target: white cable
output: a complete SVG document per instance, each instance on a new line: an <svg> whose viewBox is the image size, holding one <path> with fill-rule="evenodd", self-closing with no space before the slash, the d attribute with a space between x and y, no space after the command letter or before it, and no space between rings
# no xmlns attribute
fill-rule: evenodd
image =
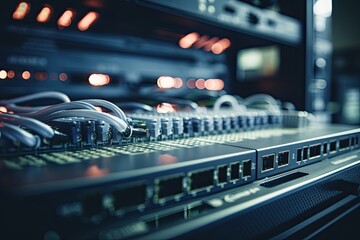
<svg viewBox="0 0 360 240"><path fill-rule="evenodd" d="M280 108L277 101L271 96L267 94L254 94L256 95L252 95L244 99L243 104L244 102L244 105L248 106L257 102L265 102L269 104L272 108L272 110L279 111L280 111Z"/></svg>
<svg viewBox="0 0 360 240"><path fill-rule="evenodd" d="M229 103L234 110L245 111L246 111L246 107L242 105L239 104L237 99L233 96L229 95L224 95L220 97L215 101L215 102L213 107L214 111L219 111L221 107L224 103Z"/></svg>
<svg viewBox="0 0 360 240"><path fill-rule="evenodd" d="M92 110L96 112L97 112L97 108L92 105L88 103L79 101L73 101L75 102L70 102L53 105L42 110L37 112L31 113L26 113L20 114L18 115L30 117L37 119L41 119L45 116L53 113L65 110L84 109Z"/></svg>
<svg viewBox="0 0 360 240"><path fill-rule="evenodd" d="M1 99L0 104L13 104L36 100L44 98L49 99L57 99L63 102L69 102L71 101L68 96L60 92L52 91L45 91L47 92L43 92L32 94L27 95L20 97L14 98L6 100L2 100Z"/></svg>
<svg viewBox="0 0 360 240"><path fill-rule="evenodd" d="M93 105L102 107L106 108L110 110L118 117L126 122L127 122L127 118L125 114L119 107L112 103L108 101L100 99L84 99L80 101L83 102L85 102Z"/></svg>
<svg viewBox="0 0 360 240"><path fill-rule="evenodd" d="M8 114L0 114L0 121L7 123L9 123L26 127L34 131L43 137L48 138L52 138L54 135L54 131L51 127L46 124L35 119L25 117L21 117L16 115Z"/></svg>
<svg viewBox="0 0 360 240"><path fill-rule="evenodd" d="M125 121L117 117L105 113L88 110L85 110L81 109L79 110L66 110L58 112L53 113L42 117L41 120L46 121L62 118L76 117L80 117L91 118L102 120L108 123L114 127L120 132L124 132L127 128L128 127Z"/></svg>
<svg viewBox="0 0 360 240"><path fill-rule="evenodd" d="M7 110L10 111L17 113L27 113L39 111L44 109L49 106L34 106L30 107L24 106L19 106L15 104L10 104L6 105Z"/></svg>
<svg viewBox="0 0 360 240"><path fill-rule="evenodd" d="M5 123L0 123L0 130L4 136L8 138L13 141L18 141L24 145L30 147L38 147L40 144L40 139L36 137L28 132L18 127L11 124Z"/></svg>

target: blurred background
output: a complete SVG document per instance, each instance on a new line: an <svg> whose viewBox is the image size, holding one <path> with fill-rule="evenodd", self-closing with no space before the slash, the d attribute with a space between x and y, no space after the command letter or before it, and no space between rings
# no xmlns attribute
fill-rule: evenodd
<svg viewBox="0 0 360 240"><path fill-rule="evenodd" d="M360 58L360 28L356 26L360 19L357 9L360 7L360 3L348 0L342 1L333 1L333 10L332 38L334 50L333 55L333 81L332 100L337 104L333 110L335 112L333 120L336 122L340 122L352 124L360 124Z"/></svg>
<svg viewBox="0 0 360 240"><path fill-rule="evenodd" d="M283 102L286 109L306 110L314 114L319 121L360 124L359 105L360 100L359 81L360 47L357 9L360 3L352 1L311 0L301 1L269 0L208 0L186 1L134 0L114 1L110 0L18 1L1 1L0 20L0 96L4 99L40 91L51 90L63 91L73 99L92 97L107 99L114 102L137 101L153 105L166 103L177 104L183 99L197 102L202 106L210 105L212 100L226 93L244 98L256 93L266 93Z"/></svg>

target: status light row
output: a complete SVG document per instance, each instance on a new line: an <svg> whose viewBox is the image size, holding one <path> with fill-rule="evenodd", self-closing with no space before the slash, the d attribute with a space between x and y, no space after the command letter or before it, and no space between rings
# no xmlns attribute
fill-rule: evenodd
<svg viewBox="0 0 360 240"><path fill-rule="evenodd" d="M32 74L31 72L27 70L17 73L16 73L12 70L7 71L5 70L0 70L0 80L11 79L16 78L14 77L18 76L18 78L22 78L24 80L28 80L31 78ZM50 75L52 79L58 79L61 81L65 81L69 78L68 77L66 73L61 73L58 75L55 73L54 73ZM38 80L44 80L48 78L48 73L44 72L36 72L32 75Z"/></svg>
<svg viewBox="0 0 360 240"><path fill-rule="evenodd" d="M78 29L82 31L86 31L99 17L99 13L92 11L86 14L78 23ZM76 13L73 9L67 9L59 18L57 22L59 28L62 29L71 25ZM27 16L30 11L31 7L29 3L25 2L20 2L13 13L12 17L16 20L23 20ZM37 22L44 23L48 22L50 20L53 10L51 6L46 3L38 14L36 18Z"/></svg>
<svg viewBox="0 0 360 240"><path fill-rule="evenodd" d="M191 89L204 89L218 91L224 89L224 81L220 79L188 79L186 82L186 86ZM157 80L157 86L162 89L179 88L180 88L184 85L184 81L181 78L168 76L160 76Z"/></svg>

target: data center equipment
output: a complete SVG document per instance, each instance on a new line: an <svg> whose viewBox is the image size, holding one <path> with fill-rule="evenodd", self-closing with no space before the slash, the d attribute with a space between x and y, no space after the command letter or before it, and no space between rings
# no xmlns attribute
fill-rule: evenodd
<svg viewBox="0 0 360 240"><path fill-rule="evenodd" d="M1 56L0 61L1 93L5 98L46 90L60 89L74 98L80 98L97 96L105 99L128 98L128 92L141 96L157 88L168 89L211 91L219 92L223 89L244 97L261 92L269 94L278 99L294 103L296 108L313 112L325 112L329 89L329 74L331 46L329 39L329 16L314 15L315 5L323 5L325 1L298 1L290 3L286 1L190 1L126 1L97 0L93 1L13 1L2 3L1 12ZM174 81L161 85L163 76L173 78ZM204 84L204 81L216 79L216 84Z"/></svg>
<svg viewBox="0 0 360 240"><path fill-rule="evenodd" d="M45 1L21 0L0 3L0 185L0 239L101 239L213 239L226 238L249 239L291 239L340 237L355 232L345 227L347 234L337 226L359 221L360 128L356 126L324 124L329 118L325 108L329 98L331 45L329 27L331 20L331 1L324 0L290 1L215 0L177 1L140 0L118 1L113 0Z"/></svg>
<svg viewBox="0 0 360 240"><path fill-rule="evenodd" d="M4 113L0 114L1 146L0 160L2 221L5 227L0 233L5 237L22 238L29 236L40 238L53 234L61 238L90 238L111 239L114 233L117 239L139 237L143 234L157 234L158 228L173 218L178 219L179 215L194 217L198 214L208 212L223 200L215 200L205 204L204 199L254 183L267 187L277 186L308 175L314 176L301 170L307 165L332 161L341 163L355 160L354 165L358 164L360 129L348 126L302 124L296 127L287 127L288 116L272 105L272 110L247 109L245 105L232 102L232 108L221 108L222 103L237 99L228 95L221 96L214 104L213 108L170 113L135 113L127 115L115 105L104 100L90 99L71 101L66 95L56 92L46 92L1 101L13 114ZM30 106L24 107L20 103L51 97L66 102L46 107ZM101 112L93 106L101 106L110 110L114 115ZM242 194L256 193L260 189L253 186ZM224 200L232 202L237 196L225 195ZM121 224L114 230L108 230L109 224ZM146 220L135 223L131 221L145 216ZM23 222L16 224L17 219L24 213ZM242 102L250 103L255 96ZM338 161L335 156L345 156ZM157 217L148 217L155 213ZM17 227L23 229L19 233ZM181 206L187 206L186 211Z"/></svg>

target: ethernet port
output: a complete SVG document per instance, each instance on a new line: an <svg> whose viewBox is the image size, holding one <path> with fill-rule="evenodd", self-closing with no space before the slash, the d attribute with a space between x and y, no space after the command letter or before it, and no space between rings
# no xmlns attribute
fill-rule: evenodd
<svg viewBox="0 0 360 240"><path fill-rule="evenodd" d="M288 165L289 163L289 151L282 151L284 152L279 152L278 155L278 165L279 167Z"/></svg>
<svg viewBox="0 0 360 240"><path fill-rule="evenodd" d="M334 141L330 143L330 153L332 153L336 152L337 146L336 147L337 143L338 142Z"/></svg>
<svg viewBox="0 0 360 240"><path fill-rule="evenodd" d="M323 145L323 154L326 155L328 151L328 145L329 144L325 143Z"/></svg>
<svg viewBox="0 0 360 240"><path fill-rule="evenodd" d="M182 174L177 176L173 176L165 177L161 179L156 179L155 182L155 188L157 193L156 195L158 199L162 199L180 195L183 194L183 178Z"/></svg>
<svg viewBox="0 0 360 240"><path fill-rule="evenodd" d="M262 171L265 172L263 171L268 171L274 169L275 158L275 154L272 154L268 155L262 156Z"/></svg>
<svg viewBox="0 0 360 240"><path fill-rule="evenodd" d="M114 209L116 210L128 208L133 207L135 207L142 204L145 204L147 199L146 189L146 185L144 184L138 184L140 185L125 186L119 189L113 191L114 205Z"/></svg>
<svg viewBox="0 0 360 240"><path fill-rule="evenodd" d="M227 178L228 166L226 165L222 165L224 166L219 166L217 170L217 174L218 184L223 184L227 182Z"/></svg>
<svg viewBox="0 0 360 240"><path fill-rule="evenodd" d="M297 160L295 161L300 162L302 161L302 149L300 148L298 149L297 150Z"/></svg>
<svg viewBox="0 0 360 240"><path fill-rule="evenodd" d="M321 154L321 145L319 144L314 145L310 146L310 159L312 159L320 156Z"/></svg>
<svg viewBox="0 0 360 240"><path fill-rule="evenodd" d="M242 163L242 176L243 178L250 177L251 175L251 161L249 158L248 160L244 160Z"/></svg>
<svg viewBox="0 0 360 240"><path fill-rule="evenodd" d="M339 149L340 151L345 150L350 147L350 139L348 138L344 139L341 139L339 142Z"/></svg>
<svg viewBox="0 0 360 240"><path fill-rule="evenodd" d="M210 170L206 170L195 172L193 172L189 173L190 183L190 191L199 190L212 187L214 183L214 169L208 169Z"/></svg>
<svg viewBox="0 0 360 240"><path fill-rule="evenodd" d="M230 181L235 181L239 179L240 177L240 163L238 162L234 163L233 162L230 166Z"/></svg>
<svg viewBox="0 0 360 240"><path fill-rule="evenodd" d="M303 147L303 160L309 159L308 158L308 149L310 148L306 147Z"/></svg>

